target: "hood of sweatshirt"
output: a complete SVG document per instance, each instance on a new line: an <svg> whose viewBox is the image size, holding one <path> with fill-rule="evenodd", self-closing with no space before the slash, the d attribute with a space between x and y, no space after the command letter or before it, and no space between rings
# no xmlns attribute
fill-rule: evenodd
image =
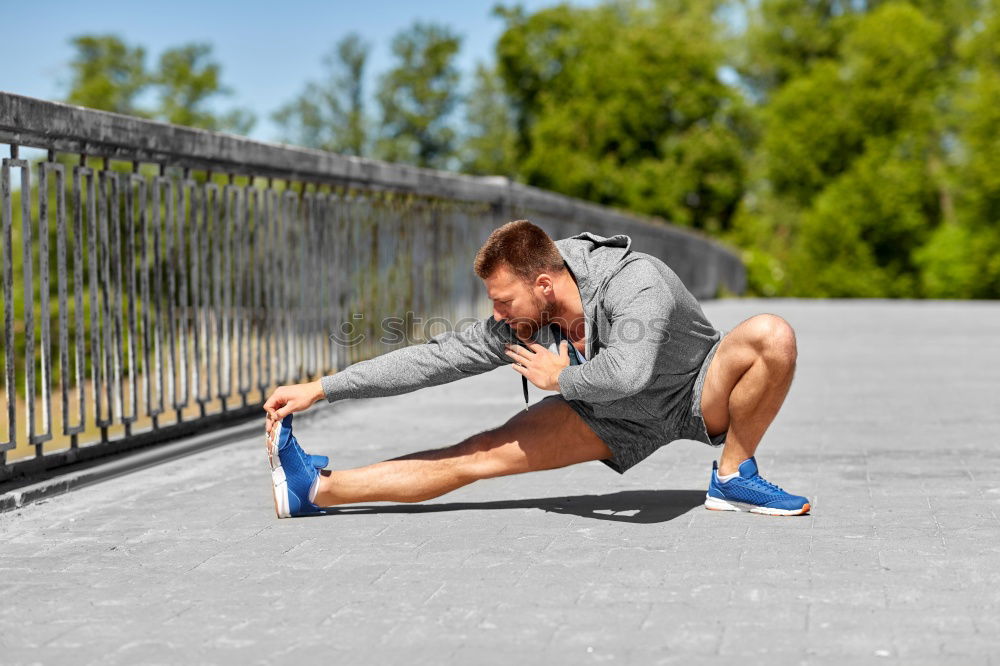
<svg viewBox="0 0 1000 666"><path fill-rule="evenodd" d="M588 315L592 314L593 301L600 292L604 283L632 258L631 239L625 235L617 235L605 238L589 232L585 232L578 235L555 242L578 286L584 308Z"/></svg>

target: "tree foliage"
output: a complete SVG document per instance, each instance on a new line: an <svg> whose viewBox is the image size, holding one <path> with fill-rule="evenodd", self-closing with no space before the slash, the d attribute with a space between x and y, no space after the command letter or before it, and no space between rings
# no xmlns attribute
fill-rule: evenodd
<svg viewBox="0 0 1000 666"><path fill-rule="evenodd" d="M214 96L231 94L229 89L222 86L220 79L220 66L211 59L212 45L195 43L169 49L160 56L158 69L151 79L158 89L159 105L155 115L171 123L214 130L226 130L241 134L249 133L254 121L248 112L237 109L223 114L216 114L208 106Z"/></svg>
<svg viewBox="0 0 1000 666"><path fill-rule="evenodd" d="M579 9L564 4L529 15L518 9L497 11L507 24L497 46L498 66L515 118L518 171L527 183L601 203L668 218L674 223L717 231L727 228L744 188L743 103L735 91L719 81L718 72L725 56L718 39L714 2L617 3Z"/></svg>
<svg viewBox="0 0 1000 666"><path fill-rule="evenodd" d="M952 123L956 153L948 181L954 192L954 212L932 231L929 240L916 256L920 274L922 295L936 298L1000 298L1000 2L994 0L988 4L988 11L975 23L970 38L959 48L963 77L957 91Z"/></svg>
<svg viewBox="0 0 1000 666"><path fill-rule="evenodd" d="M364 74L370 47L355 33L350 33L335 44L323 60L324 78L318 82L308 82L300 95L280 108L272 116L283 131L282 139L290 143L329 151L361 156L370 154L369 122L364 109Z"/></svg>
<svg viewBox="0 0 1000 666"><path fill-rule="evenodd" d="M751 182L728 240L744 248L754 291L767 295L846 297L967 297L1000 294L989 254L995 250L996 217L987 224L982 210L970 215L968 191L976 181L971 175L980 151L972 148L992 130L975 138L973 117L989 126L987 108L1000 102L994 90L982 96L972 90L996 69L975 64L980 52L968 44L984 14L971 1L850 3L831 13L829 4L773 2L763 2L748 32L751 47L772 46L748 54L756 69L744 65L746 70L774 74L750 79L757 88L760 141L754 146L755 179ZM781 67L772 40L779 34L791 42L798 33L779 18L788 10L801 20L802 12L815 12L811 24L829 23L832 42L823 51ZM990 43L983 30L974 43ZM754 32L772 37L753 41Z"/></svg>
<svg viewBox="0 0 1000 666"><path fill-rule="evenodd" d="M391 48L397 64L381 76L376 97L381 113L377 155L385 160L404 162L426 167L447 167L454 157L457 149L457 134L451 123L452 114L461 100L458 90L460 74L454 61L461 44L461 38L448 28L437 24L418 22L394 37Z"/></svg>
<svg viewBox="0 0 1000 666"><path fill-rule="evenodd" d="M461 140L460 157L462 170L467 173L482 175L502 175L514 178L518 175L517 152L517 133L514 126L514 116L504 91L503 81L495 69L480 63L476 69L474 86L467 100L465 118L466 130Z"/></svg>
<svg viewBox="0 0 1000 666"><path fill-rule="evenodd" d="M68 84L66 102L96 109L156 119L187 126L245 134L252 128L255 119L247 110L235 109L221 113L212 110L211 104L215 97L232 94L220 81L221 68L211 57L212 45L193 43L169 49L162 53L156 69L148 70L146 63L146 50L140 46L130 46L116 35L82 35L70 39L76 53L70 64L72 76ZM140 106L141 99L149 90L155 94L158 103L151 107Z"/></svg>
<svg viewBox="0 0 1000 666"><path fill-rule="evenodd" d="M150 83L145 61L145 49L138 46L128 46L120 38L110 35L80 35L69 40L76 51L76 55L69 65L72 74L66 101L72 104L124 114L145 115L137 106L137 98Z"/></svg>
<svg viewBox="0 0 1000 666"><path fill-rule="evenodd" d="M762 0L755 10L751 4L747 16L747 30L738 42L734 57L734 63L742 78L758 99L765 99L773 92L782 88L793 79L807 73L816 62L835 58L840 44L857 14L867 4L851 0Z"/></svg>

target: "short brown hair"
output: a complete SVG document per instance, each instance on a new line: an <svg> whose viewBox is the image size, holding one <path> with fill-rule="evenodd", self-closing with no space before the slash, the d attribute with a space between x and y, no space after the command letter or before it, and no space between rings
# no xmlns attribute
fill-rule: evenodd
<svg viewBox="0 0 1000 666"><path fill-rule="evenodd" d="M523 280L530 282L543 272L558 272L565 268L565 262L553 240L541 228L526 220L516 220L508 223L494 230L476 254L474 266L475 272L482 279L487 279L502 265L508 266L513 273Z"/></svg>

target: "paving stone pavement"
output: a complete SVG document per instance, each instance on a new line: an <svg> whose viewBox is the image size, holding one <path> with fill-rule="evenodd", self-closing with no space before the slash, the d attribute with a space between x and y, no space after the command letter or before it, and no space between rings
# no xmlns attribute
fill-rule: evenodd
<svg viewBox="0 0 1000 666"><path fill-rule="evenodd" d="M299 520L275 520L261 435L68 493L0 515L0 660L4 663L302 663L511 664L703 664L741 657L754 664L1000 664L1000 302L809 301L736 299L705 303L706 315L724 331L756 313L783 315L797 331L799 362L790 396L757 452L764 477L814 501L811 516L787 518L705 511L702 504L715 451L694 441L676 441L622 477L597 462L547 472L485 481L421 505L372 504ZM330 454L336 467L354 466L448 443L501 422L520 409L521 389L516 373L503 368L484 376L399 397L334 405L319 404L299 421L297 432L309 451Z"/></svg>

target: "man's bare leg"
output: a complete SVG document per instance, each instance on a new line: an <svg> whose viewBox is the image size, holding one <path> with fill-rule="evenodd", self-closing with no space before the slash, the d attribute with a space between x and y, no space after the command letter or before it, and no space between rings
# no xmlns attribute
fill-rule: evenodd
<svg viewBox="0 0 1000 666"><path fill-rule="evenodd" d="M325 507L349 503L379 501L418 502L434 498L478 480L519 473L559 468L578 463L609 458L613 455L608 448L564 400L554 399L535 404L527 411L521 411L500 427L473 436L453 446L411 454L360 468L334 471L321 478L315 504Z"/></svg>
<svg viewBox="0 0 1000 666"><path fill-rule="evenodd" d="M701 404L707 431L711 435L727 432L726 441L719 464L719 476L734 473L741 462L753 456L765 431L774 419L786 397L792 381L797 355L795 332L784 319L775 315L764 314L749 318L727 334L720 344L706 375Z"/></svg>

